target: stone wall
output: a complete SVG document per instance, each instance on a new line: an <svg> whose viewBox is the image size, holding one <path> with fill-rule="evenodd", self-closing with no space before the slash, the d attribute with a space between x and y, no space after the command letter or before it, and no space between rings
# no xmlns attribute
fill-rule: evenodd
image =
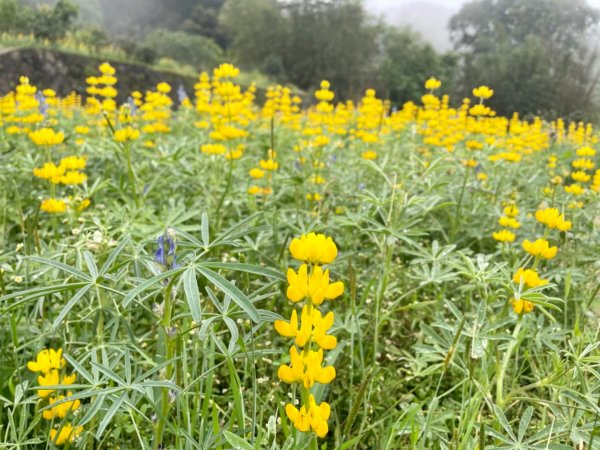
<svg viewBox="0 0 600 450"><path fill-rule="evenodd" d="M0 50L0 96L14 89L22 75L28 76L32 83L41 89L50 88L54 89L61 97L73 91L85 96L86 85L85 81L86 77L98 74L97 66L105 61L98 58L71 53L48 49L28 48ZM159 82L164 81L170 84L173 88L172 93L175 97L178 87L183 85L189 96L193 96L193 85L196 79L169 72L153 70L142 65L110 61L117 71L119 98L119 103L124 102L132 91L137 90L144 91L155 87Z"/></svg>

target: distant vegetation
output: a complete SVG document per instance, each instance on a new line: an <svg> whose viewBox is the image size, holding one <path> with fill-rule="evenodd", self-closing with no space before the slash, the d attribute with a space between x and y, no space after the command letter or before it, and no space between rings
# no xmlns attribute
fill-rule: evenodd
<svg viewBox="0 0 600 450"><path fill-rule="evenodd" d="M220 61L233 61L247 71L260 72L272 80L308 91L315 88L323 78L331 80L339 99L358 99L367 86L375 86L379 94L399 106L408 100L419 100L421 80L433 75L442 78L447 93L459 98L475 85L487 82L501 95L495 96L493 107L502 114L542 115L549 118L597 119L597 90L596 49L588 44L598 22L598 13L583 0L472 0L451 19L450 29L455 51L439 53L416 32L391 26L370 15L359 0L176 0L67 0L51 1L29 0L0 0L0 33L31 35L50 44L71 40L94 54L108 49L131 60L179 69L188 73L210 70Z"/></svg>

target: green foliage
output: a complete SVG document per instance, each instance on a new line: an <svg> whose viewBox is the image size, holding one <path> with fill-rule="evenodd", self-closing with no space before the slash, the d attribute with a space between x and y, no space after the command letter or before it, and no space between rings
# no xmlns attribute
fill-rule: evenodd
<svg viewBox="0 0 600 450"><path fill-rule="evenodd" d="M17 0L0 0L0 32L26 34L33 34L37 39L48 40L53 42L63 37L73 28L78 12L77 7L69 0L60 0L52 6L43 4L33 8L25 5L21 5Z"/></svg>
<svg viewBox="0 0 600 450"><path fill-rule="evenodd" d="M143 46L152 50L158 58L170 58L184 64L192 66L196 71L203 70L210 70L222 60L223 56L222 49L213 41L203 36L195 35L180 31L171 31L163 29L158 29L149 34L143 42Z"/></svg>
<svg viewBox="0 0 600 450"><path fill-rule="evenodd" d="M430 44L423 42L421 37L408 29L400 30L389 28L385 30L383 41L383 60L381 66L380 82L383 89L381 93L395 103L401 103L407 101L418 101L423 94L423 81L434 76L442 81L445 91L452 90L452 84L457 62L452 54L439 55Z"/></svg>
<svg viewBox="0 0 600 450"><path fill-rule="evenodd" d="M334 83L341 98L358 97L375 73L377 25L373 24L360 2L349 0L330 2L303 0L280 2L273 0L227 0L221 13L221 21L224 28L231 37L230 49L243 67L263 69L274 75L279 74L284 79L303 89L315 88L323 78Z"/></svg>
<svg viewBox="0 0 600 450"><path fill-rule="evenodd" d="M478 0L466 4L458 14L451 19L450 27L456 46L463 58L461 82L461 93L466 96L472 87L482 84L490 85L497 93L490 103L499 113L508 114L514 111L524 114L540 114L550 118L565 116L577 119L594 117L597 112L597 104L594 94L594 89L597 82L596 52L593 48L593 29L600 17L599 13L581 0Z"/></svg>

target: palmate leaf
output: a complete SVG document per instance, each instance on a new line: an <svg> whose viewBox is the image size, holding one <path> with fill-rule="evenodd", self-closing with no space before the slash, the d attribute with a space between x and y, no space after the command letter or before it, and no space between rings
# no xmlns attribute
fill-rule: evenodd
<svg viewBox="0 0 600 450"><path fill-rule="evenodd" d="M193 319L197 324L201 323L202 317L201 301L196 276L196 271L194 266L189 266L183 274L183 283L185 295Z"/></svg>
<svg viewBox="0 0 600 450"><path fill-rule="evenodd" d="M260 316L255 306L243 292L232 283L217 273L202 265L198 265L195 269L199 272L223 292L231 297L233 301L241 307L255 323L260 323Z"/></svg>
<svg viewBox="0 0 600 450"><path fill-rule="evenodd" d="M123 306L127 307L132 300L138 295L163 280L172 276L178 275L187 269L185 267L179 267L159 274L147 280L132 290L124 297L123 302Z"/></svg>

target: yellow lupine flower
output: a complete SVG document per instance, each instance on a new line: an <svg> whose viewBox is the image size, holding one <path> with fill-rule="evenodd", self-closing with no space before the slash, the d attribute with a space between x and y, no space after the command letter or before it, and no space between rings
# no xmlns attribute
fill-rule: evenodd
<svg viewBox="0 0 600 450"><path fill-rule="evenodd" d="M132 141L138 139L140 135L140 131L131 127L130 125L126 127L115 131L114 136L115 141L120 143Z"/></svg>
<svg viewBox="0 0 600 450"><path fill-rule="evenodd" d="M555 257L557 253L558 249L556 246L550 247L548 241L542 238L540 238L531 243L529 240L524 240L522 244L524 250L530 254L534 256L540 256L546 259L551 259Z"/></svg>
<svg viewBox="0 0 600 450"><path fill-rule="evenodd" d="M368 150L366 151L361 153L361 157L366 160L373 160L377 159L377 152L376 152L372 150Z"/></svg>
<svg viewBox="0 0 600 450"><path fill-rule="evenodd" d="M481 99L488 99L492 97L494 92L494 91L487 86L480 86L472 90L473 96L477 97Z"/></svg>
<svg viewBox="0 0 600 450"><path fill-rule="evenodd" d="M294 238L290 244L289 249L294 259L305 262L309 262L315 264L328 264L333 262L337 256L337 248L331 237L327 237L322 234L316 234L312 232L298 238Z"/></svg>
<svg viewBox="0 0 600 450"><path fill-rule="evenodd" d="M439 80L434 77L430 77L425 83L425 88L429 90L434 90L440 88L442 84L440 80Z"/></svg>
<svg viewBox="0 0 600 450"><path fill-rule="evenodd" d="M74 185L83 184L87 179L86 174L78 171L67 171L60 179L60 183L67 185Z"/></svg>
<svg viewBox="0 0 600 450"><path fill-rule="evenodd" d="M58 166L51 162L47 162L40 168L34 168L33 171L34 176L43 179L49 180L56 184L59 182L60 178L65 172L65 167L59 164Z"/></svg>
<svg viewBox="0 0 600 450"><path fill-rule="evenodd" d="M29 137L35 145L40 146L48 146L60 144L64 141L64 133L60 132L56 132L50 128L42 128L37 130L29 132Z"/></svg>
<svg viewBox="0 0 600 450"><path fill-rule="evenodd" d="M82 426L73 427L71 423L65 423L60 430L52 429L50 431L50 439L56 446L61 446L67 443L72 443L80 435L83 430Z"/></svg>
<svg viewBox="0 0 600 450"><path fill-rule="evenodd" d="M43 415L44 419L51 420L57 418L64 419L69 413L74 411L78 409L80 405L80 400L69 401L61 403L55 406L52 405L72 395L72 392L68 391L67 396L61 395L57 396L49 399L49 404L52 408L43 411Z"/></svg>
<svg viewBox="0 0 600 450"><path fill-rule="evenodd" d="M287 291L287 298L293 302L298 302L303 300L308 297L314 305L320 305L325 299L332 300L343 294L344 286L342 282L329 283L329 270L324 270L319 266L314 266L309 276L308 271L308 266L302 263L297 274L292 268L288 269L287 278L289 285Z"/></svg>
<svg viewBox="0 0 600 450"><path fill-rule="evenodd" d="M510 204L505 207L503 211L506 216L512 218L516 217L519 213L519 211L518 207L514 204Z"/></svg>
<svg viewBox="0 0 600 450"><path fill-rule="evenodd" d="M572 222L564 220L564 214L561 214L557 208L545 208L545 209L536 211L535 216L536 220L551 229L557 229L561 231L569 231L572 227Z"/></svg>
<svg viewBox="0 0 600 450"><path fill-rule="evenodd" d="M43 200L40 207L41 210L48 213L61 213L67 210L67 206L65 201L61 199L49 198Z"/></svg>
<svg viewBox="0 0 600 450"><path fill-rule="evenodd" d="M504 229L497 232L492 232L492 236L496 241L503 242L514 242L516 235L512 232L508 230Z"/></svg>
<svg viewBox="0 0 600 450"><path fill-rule="evenodd" d="M249 171L249 174L252 178L257 179L263 178L265 176L265 172L262 170L258 168L254 168Z"/></svg>
<svg viewBox="0 0 600 450"><path fill-rule="evenodd" d="M533 288L540 286L548 284L548 280L540 278L537 272L533 269L525 269L521 267L516 272L513 277L513 282L517 284L523 283L526 287Z"/></svg>
<svg viewBox="0 0 600 450"><path fill-rule="evenodd" d="M510 301L511 304L515 313L521 315L519 314L529 313L533 310L534 306L535 305L531 302L526 300L521 299L517 300L513 298Z"/></svg>
<svg viewBox="0 0 600 450"><path fill-rule="evenodd" d="M520 223L515 219L511 217L503 216L501 217L500 217L498 222L500 226L512 228L517 229L521 227Z"/></svg>
<svg viewBox="0 0 600 450"><path fill-rule="evenodd" d="M312 387L315 383L328 384L335 378L336 372L334 366L322 366L323 360L323 349L315 351L310 350L299 352L295 346L290 347L290 356L291 360L290 365L283 365L278 368L278 377L283 381L290 384L297 382L301 383L307 389Z"/></svg>
<svg viewBox="0 0 600 450"><path fill-rule="evenodd" d="M336 336L328 335L327 332L333 324L334 318L333 312L330 312L323 317L320 311L315 308L310 308L312 312L309 312L309 306L305 305L302 310L300 327L299 325L296 310L292 311L290 322L279 320L275 321L274 326L277 332L284 337L291 337L295 338L295 343L302 348L309 340L316 343L321 348L327 350L335 348L337 344Z"/></svg>
<svg viewBox="0 0 600 450"><path fill-rule="evenodd" d="M65 359L62 356L62 349L55 350L53 349L42 349L37 355L35 361L30 361L26 364L28 369L34 372L41 372L45 375L54 369L60 369L64 367L66 363Z"/></svg>
<svg viewBox="0 0 600 450"><path fill-rule="evenodd" d="M309 403L308 407L305 405L298 410L294 405L288 403L285 408L286 414L290 420L299 431L306 432L311 429L316 433L318 437L323 438L328 432L328 426L327 422L330 416L330 405L324 401L318 406L312 393L309 398Z"/></svg>

